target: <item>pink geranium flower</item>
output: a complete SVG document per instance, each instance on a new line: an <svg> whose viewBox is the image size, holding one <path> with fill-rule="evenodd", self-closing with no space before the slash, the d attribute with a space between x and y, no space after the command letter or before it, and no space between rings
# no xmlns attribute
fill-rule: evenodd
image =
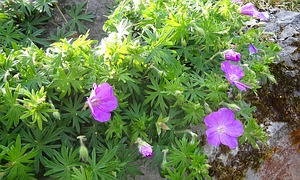
<svg viewBox="0 0 300 180"><path fill-rule="evenodd" d="M225 73L226 77L229 81L232 84L236 85L237 88L243 91L246 91L246 87L247 88L251 89L251 87L244 84L240 82L240 80L243 76L244 78L244 73L242 69L242 68L237 65L234 65L229 62L229 61L225 61L221 63L221 68Z"/></svg>
<svg viewBox="0 0 300 180"><path fill-rule="evenodd" d="M94 88L91 93L89 98L88 99L88 103L92 114L95 119L100 122L105 122L110 120L111 115L111 111L115 110L117 108L118 104L117 99L114 94L112 86L107 83L104 83L97 86L96 82L93 85Z"/></svg>
<svg viewBox="0 0 300 180"><path fill-rule="evenodd" d="M148 144L148 143L144 141L140 138L139 137L136 141L136 142L138 145L139 151L142 155L143 157L150 158L153 156L152 150L152 146Z"/></svg>
<svg viewBox="0 0 300 180"><path fill-rule="evenodd" d="M252 44L250 44L248 48L250 56L251 55L258 53L258 49Z"/></svg>
<svg viewBox="0 0 300 180"><path fill-rule="evenodd" d="M206 131L207 139L209 143L213 146L219 146L221 143L228 146L228 147L232 149L237 147L238 143L238 142L237 138L242 135L244 131L242 123L239 120L235 120L234 113L233 111L227 108L222 108L217 111L218 112L213 112L204 118L205 125L209 128Z"/></svg>
<svg viewBox="0 0 300 180"><path fill-rule="evenodd" d="M255 6L255 5L251 3L249 3L245 4L245 5L241 7L241 11L240 13L244 15L253 16L255 12L259 12L258 11Z"/></svg>
<svg viewBox="0 0 300 180"><path fill-rule="evenodd" d="M235 52L235 50L233 49L228 49L230 50L227 50L224 52L224 56L226 60L229 60L237 62L240 61L241 55L240 53Z"/></svg>
<svg viewBox="0 0 300 180"><path fill-rule="evenodd" d="M249 15L247 16L255 17L263 21L267 21L269 19L269 15L268 12L260 12L256 9L255 5L251 3L249 3L245 4L245 5L241 7L241 11L240 13L244 15Z"/></svg>

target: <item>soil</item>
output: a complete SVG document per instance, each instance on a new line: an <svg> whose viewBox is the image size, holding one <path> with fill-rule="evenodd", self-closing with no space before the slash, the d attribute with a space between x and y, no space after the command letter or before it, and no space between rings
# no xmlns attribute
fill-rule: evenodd
<svg viewBox="0 0 300 180"><path fill-rule="evenodd" d="M67 15L66 11L71 9L71 5L78 4L78 3L87 2L87 3L84 10L87 12L87 11L92 12L92 13L95 17L92 22L84 22L84 23L89 29L89 38L91 39L100 41L104 36L105 38L105 33L103 30L103 25L106 20L110 10L109 7L112 7L115 0L100 0L102 1L96 0L61 0L58 2L58 6L62 12L66 17L66 19L70 19ZM53 17L49 23L48 24L46 28L48 32L46 33L50 34L52 32L56 32L56 28L59 27L63 27L66 23L63 18L58 9L54 7L53 8Z"/></svg>

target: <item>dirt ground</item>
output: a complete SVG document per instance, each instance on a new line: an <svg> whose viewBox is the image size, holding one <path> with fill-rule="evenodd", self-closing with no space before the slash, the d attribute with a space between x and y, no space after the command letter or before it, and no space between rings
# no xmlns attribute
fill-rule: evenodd
<svg viewBox="0 0 300 180"><path fill-rule="evenodd" d="M85 8L85 11L90 11L95 17L92 22L84 22L85 25L90 29L89 32L89 39L97 40L100 41L104 36L105 38L105 34L103 30L103 25L106 20L109 13L109 9L108 7L112 5L116 1L112 0L87 0L87 4ZM47 26L48 33L52 32L56 32L55 31L57 27L61 27L66 23L59 12L57 8L53 8L53 17L52 19ZM68 20L68 17L66 13L67 12L65 11L70 9L72 4L84 2L86 2L86 0L59 0L58 5L62 12L66 17Z"/></svg>

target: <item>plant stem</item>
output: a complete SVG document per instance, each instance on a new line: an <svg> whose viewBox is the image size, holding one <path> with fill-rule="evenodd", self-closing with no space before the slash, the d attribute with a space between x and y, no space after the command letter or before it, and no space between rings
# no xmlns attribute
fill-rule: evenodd
<svg viewBox="0 0 300 180"><path fill-rule="evenodd" d="M62 16L66 23L68 23L68 22L64 15L57 4L58 3L54 3L56 7Z"/></svg>
<svg viewBox="0 0 300 180"><path fill-rule="evenodd" d="M212 56L209 60L209 61L214 59L217 55L221 54L221 52L218 52Z"/></svg>

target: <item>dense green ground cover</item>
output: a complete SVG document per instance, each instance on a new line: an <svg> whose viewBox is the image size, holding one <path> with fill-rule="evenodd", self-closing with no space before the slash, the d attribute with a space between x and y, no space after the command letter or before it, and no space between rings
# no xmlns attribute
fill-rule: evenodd
<svg viewBox="0 0 300 180"><path fill-rule="evenodd" d="M55 179L122 179L139 174L137 160L146 157L153 158L152 166L160 167L161 176L171 179L200 179L209 177L209 163L203 149L207 141L202 141L190 129L190 125L203 126L205 117L221 108L226 108L235 114L233 119L237 119L242 123L243 133L239 139L239 144L250 143L253 147L257 147L257 141L265 143L266 135L251 114L255 109L250 102L245 102L245 96L248 91L255 91L269 81L275 81L269 70L269 66L277 56L280 47L268 41L268 35L257 28L261 23L251 25L255 28L245 27L245 23L252 18L259 22L259 18L241 14L242 3L233 3L229 0L204 0L192 1L180 0L164 1L160 0L152 1L119 1L104 26L107 36L100 42L88 39L87 27L81 21L92 21L92 13L82 11L84 4L74 6L68 11L70 19L65 27L58 28L57 36L52 35L52 44L43 37L41 28L51 16L51 8L58 7L55 0L29 2L21 1L8 1L2 5L0 35L1 42L0 67L0 117L1 121L0 136L0 170L2 179L38 179L42 176L51 177ZM93 84L99 85L106 82L112 86L109 97L117 99L117 108L109 108L110 118L101 123L96 110L101 103L100 113L111 104L102 96L97 98L97 93L101 93L105 90L93 88ZM234 79L220 65L227 62L243 72L244 76L240 74ZM233 49L241 56L234 61L225 60L227 51ZM241 83L248 86L247 91L242 91L237 87ZM148 155L141 150L144 146L152 148ZM248 51L251 44L256 48L257 52ZM76 31L81 35L77 38L70 38ZM205 130L198 136L205 135Z"/></svg>

